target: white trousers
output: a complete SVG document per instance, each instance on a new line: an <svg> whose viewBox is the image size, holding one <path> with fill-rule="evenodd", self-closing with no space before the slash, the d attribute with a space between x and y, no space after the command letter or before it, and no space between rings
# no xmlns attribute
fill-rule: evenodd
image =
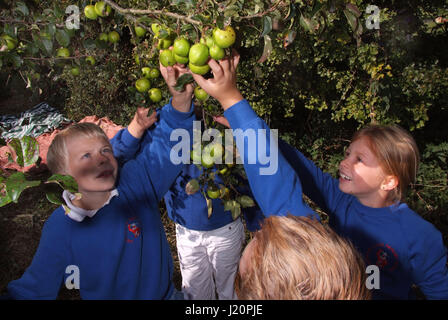
<svg viewBox="0 0 448 320"><path fill-rule="evenodd" d="M238 267L243 243L245 239L244 227L240 218L221 228L209 231L197 231L188 229L176 223L176 234L178 254L182 279L182 289L185 300L214 300L217 298L221 300L233 300L237 298L234 289L234 281Z"/></svg>

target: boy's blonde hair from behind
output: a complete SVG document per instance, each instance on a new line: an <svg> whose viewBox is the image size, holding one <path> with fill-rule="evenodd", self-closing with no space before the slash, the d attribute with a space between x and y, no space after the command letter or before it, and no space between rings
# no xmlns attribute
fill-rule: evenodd
<svg viewBox="0 0 448 320"><path fill-rule="evenodd" d="M386 175L392 175L398 178L398 186L390 192L388 199L395 202L401 200L405 197L406 190L410 183L415 181L418 169L420 159L418 147L414 139L407 131L396 125L370 125L355 133L352 139L352 142L362 137L366 137L368 139L371 151L374 153L380 163L380 165Z"/></svg>
<svg viewBox="0 0 448 320"><path fill-rule="evenodd" d="M298 217L289 215L285 217L271 216L264 220L261 230L257 232L252 249L247 268L243 275L237 274L235 282L235 289L239 299L294 300L370 299L371 295L365 284L365 265L363 259L350 242L337 235L329 226L321 224L319 221L305 217Z"/></svg>
<svg viewBox="0 0 448 320"><path fill-rule="evenodd" d="M86 122L84 123L78 123L73 125L66 128L56 135L51 144L48 150L47 157L47 165L50 170L53 174L67 174L67 167L68 157L67 142L68 138L78 136L89 137L99 137L110 143L108 137L100 127L95 124Z"/></svg>

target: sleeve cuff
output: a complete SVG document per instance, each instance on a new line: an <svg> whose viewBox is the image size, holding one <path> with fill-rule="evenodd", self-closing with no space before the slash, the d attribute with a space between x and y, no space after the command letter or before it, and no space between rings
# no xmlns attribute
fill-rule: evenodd
<svg viewBox="0 0 448 320"><path fill-rule="evenodd" d="M224 115L229 122L232 129L237 128L242 128L245 124L249 123L258 117L258 116L249 104L247 100L244 99L233 105L224 112Z"/></svg>
<svg viewBox="0 0 448 320"><path fill-rule="evenodd" d="M191 117L194 112L194 105L192 101L191 103L190 110L187 112L182 112L175 109L172 105L172 97L171 97L168 104L167 105L166 112L170 113L170 116L173 120L178 121L182 121L187 119Z"/></svg>
<svg viewBox="0 0 448 320"><path fill-rule="evenodd" d="M121 139L122 143L127 146L130 147L135 147L139 145L140 139L134 137L128 130L128 128L126 128L123 132Z"/></svg>

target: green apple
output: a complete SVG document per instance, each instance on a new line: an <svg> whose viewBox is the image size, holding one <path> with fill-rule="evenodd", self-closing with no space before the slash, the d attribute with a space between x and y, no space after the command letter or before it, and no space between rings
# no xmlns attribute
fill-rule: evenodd
<svg viewBox="0 0 448 320"><path fill-rule="evenodd" d="M8 51L15 49L15 48L17 45L18 40L8 35L5 34L0 37L5 41Z"/></svg>
<svg viewBox="0 0 448 320"><path fill-rule="evenodd" d="M169 39L159 39L158 42L157 48L160 50L167 49L172 45L172 41Z"/></svg>
<svg viewBox="0 0 448 320"><path fill-rule="evenodd" d="M149 97L153 103L157 103L161 101L162 99L162 93L160 89L158 88L152 88L148 91Z"/></svg>
<svg viewBox="0 0 448 320"><path fill-rule="evenodd" d="M73 67L70 71L73 76L78 76L80 73L80 71L78 67Z"/></svg>
<svg viewBox="0 0 448 320"><path fill-rule="evenodd" d="M193 73L201 75L205 75L210 69L210 66L207 64L206 64L202 66L197 66L191 63L191 60L189 63L189 68Z"/></svg>
<svg viewBox="0 0 448 320"><path fill-rule="evenodd" d="M215 45L211 47L209 51L210 51L210 55L212 59L216 60L220 60L224 58L225 54L225 50L220 47L216 45Z"/></svg>
<svg viewBox="0 0 448 320"><path fill-rule="evenodd" d="M87 58L86 56L86 61L90 63L90 65L94 65L96 62L95 58L92 56L88 56Z"/></svg>
<svg viewBox="0 0 448 320"><path fill-rule="evenodd" d="M213 38L211 36L207 36L204 38L203 36L200 40L200 43L207 45L207 47L211 48L214 44Z"/></svg>
<svg viewBox="0 0 448 320"><path fill-rule="evenodd" d="M150 72L149 73L149 78L151 79L155 79L159 77L160 75L160 71L156 68L151 68Z"/></svg>
<svg viewBox="0 0 448 320"><path fill-rule="evenodd" d="M64 47L57 49L57 57L61 57L65 58L70 57L70 50L66 48L62 48Z"/></svg>
<svg viewBox="0 0 448 320"><path fill-rule="evenodd" d="M174 53L179 56L183 57L187 57L189 53L190 47L191 47L189 42L187 39L183 38L177 38L174 42L173 49Z"/></svg>
<svg viewBox="0 0 448 320"><path fill-rule="evenodd" d="M192 149L194 150L191 150L190 156L192 161L196 164L200 164L201 162L201 152L198 150Z"/></svg>
<svg viewBox="0 0 448 320"><path fill-rule="evenodd" d="M155 23L154 23L152 24L151 25L151 29L153 32L156 38L157 37L159 36L160 29L161 31L161 26L159 24Z"/></svg>
<svg viewBox="0 0 448 320"><path fill-rule="evenodd" d="M201 161L202 166L206 168L210 168L213 167L214 163L214 158L208 153L203 150L202 154Z"/></svg>
<svg viewBox="0 0 448 320"><path fill-rule="evenodd" d="M173 66L176 62L173 52L169 49L166 49L159 53L159 60L162 65L166 67L171 66Z"/></svg>
<svg viewBox="0 0 448 320"><path fill-rule="evenodd" d="M217 28L216 27L213 31L213 39L215 43L215 44L224 49L229 47L234 44L236 39L236 35L234 29L230 26L228 26L223 29Z"/></svg>
<svg viewBox="0 0 448 320"><path fill-rule="evenodd" d="M120 40L120 36L118 32L114 31L110 31L108 35L108 39L110 43L116 43Z"/></svg>
<svg viewBox="0 0 448 320"><path fill-rule="evenodd" d="M177 63L182 64L187 64L189 61L188 57L180 56L175 53L174 52L174 57Z"/></svg>
<svg viewBox="0 0 448 320"><path fill-rule="evenodd" d="M97 15L101 17L106 17L110 15L112 10L110 6L105 4L105 2L104 1L100 1L96 3L94 8Z"/></svg>
<svg viewBox="0 0 448 320"><path fill-rule="evenodd" d="M198 66L202 66L206 64L208 60L209 56L209 50L207 46L203 44L199 43L197 43L192 46L191 47L189 53L189 59L190 63L195 65Z"/></svg>
<svg viewBox="0 0 448 320"><path fill-rule="evenodd" d="M108 34L106 33L100 33L99 38L100 41L104 41L107 42L108 40Z"/></svg>
<svg viewBox="0 0 448 320"><path fill-rule="evenodd" d="M84 9L84 13L87 18L92 20L96 20L98 15L97 14L94 5L87 5Z"/></svg>
<svg viewBox="0 0 448 320"><path fill-rule="evenodd" d="M146 34L146 30L142 27L138 26L136 26L134 27L135 31L137 37L142 37Z"/></svg>
<svg viewBox="0 0 448 320"><path fill-rule="evenodd" d="M220 197L221 193L219 189L211 187L212 188L208 188L207 193L208 197L212 199L218 199L216 198Z"/></svg>
<svg viewBox="0 0 448 320"><path fill-rule="evenodd" d="M222 158L223 156L224 150L223 146L219 143L215 142L213 142L209 144L204 148L203 155L205 154L209 154L213 159L215 163L219 163L222 162Z"/></svg>
<svg viewBox="0 0 448 320"><path fill-rule="evenodd" d="M206 101L209 97L209 96L205 90L198 86L196 86L194 90L194 94L197 100L198 99L200 101Z"/></svg>
<svg viewBox="0 0 448 320"><path fill-rule="evenodd" d="M147 92L150 87L150 81L148 79L144 78L141 78L137 80L135 84L136 89L140 92Z"/></svg>

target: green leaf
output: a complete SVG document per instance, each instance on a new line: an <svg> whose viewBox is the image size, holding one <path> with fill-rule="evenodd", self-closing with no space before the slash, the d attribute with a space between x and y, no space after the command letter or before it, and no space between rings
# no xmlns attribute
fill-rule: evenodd
<svg viewBox="0 0 448 320"><path fill-rule="evenodd" d="M150 24L154 23L154 19L152 18L147 17L149 16L142 16L137 19L138 24L139 23L145 24L144 23Z"/></svg>
<svg viewBox="0 0 448 320"><path fill-rule="evenodd" d="M346 10L353 14L356 18L359 18L361 15L361 13L357 6L351 3L347 3L346 6Z"/></svg>
<svg viewBox="0 0 448 320"><path fill-rule="evenodd" d="M241 205L237 201L233 200L233 208L231 210L233 220L236 220L241 214Z"/></svg>
<svg viewBox="0 0 448 320"><path fill-rule="evenodd" d="M308 32L313 33L316 31L316 26L317 24L315 20L305 17L303 14L300 17L299 22L302 27Z"/></svg>
<svg viewBox="0 0 448 320"><path fill-rule="evenodd" d="M87 39L83 41L83 45L85 49L89 50L90 49L94 49L96 48L96 44L94 39Z"/></svg>
<svg viewBox="0 0 448 320"><path fill-rule="evenodd" d="M70 37L68 33L64 30L62 29L60 29L56 31L56 33L55 37L58 43L63 47L68 47L70 43Z"/></svg>
<svg viewBox="0 0 448 320"><path fill-rule="evenodd" d="M313 17L315 17L318 12L321 11L321 10L324 6L324 4L320 2L318 2L316 1L310 16Z"/></svg>
<svg viewBox="0 0 448 320"><path fill-rule="evenodd" d="M1 195L0 193L0 207L2 207L12 202L12 201L8 194Z"/></svg>
<svg viewBox="0 0 448 320"><path fill-rule="evenodd" d="M351 28L354 32L356 32L358 28L358 18L350 11L346 9L343 11Z"/></svg>
<svg viewBox="0 0 448 320"><path fill-rule="evenodd" d="M255 202L254 201L251 197L246 195L243 195L237 198L238 203L240 203L243 208L253 207L255 206Z"/></svg>
<svg viewBox="0 0 448 320"><path fill-rule="evenodd" d="M272 31L272 18L268 16L264 16L263 19L263 31L261 35L261 37L263 37L268 34Z"/></svg>
<svg viewBox="0 0 448 320"><path fill-rule="evenodd" d="M267 60L273 49L272 45L272 41L270 37L267 35L265 35L264 38L264 47L263 52L261 57L259 58L258 63L262 63Z"/></svg>
<svg viewBox="0 0 448 320"><path fill-rule="evenodd" d="M160 29L158 37L160 39L165 39L169 37L169 33L164 29Z"/></svg>
<svg viewBox="0 0 448 320"><path fill-rule="evenodd" d="M39 38L41 39L37 39L36 43L39 48L42 51L47 55L51 55L52 53L53 46L53 42L50 40L43 38Z"/></svg>
<svg viewBox="0 0 448 320"><path fill-rule="evenodd" d="M213 210L213 204L212 200L206 197L205 196L208 212L208 218L210 218L212 214Z"/></svg>
<svg viewBox="0 0 448 320"><path fill-rule="evenodd" d="M52 203L58 205L62 205L64 202L61 192L47 192L46 195L47 200Z"/></svg>
<svg viewBox="0 0 448 320"><path fill-rule="evenodd" d="M184 74L178 78L175 86L174 87L175 90L180 92L184 91L184 86L194 81L193 76L189 73L185 73L187 74Z"/></svg>
<svg viewBox="0 0 448 320"><path fill-rule="evenodd" d="M15 151L16 155L16 163L22 167L25 167L34 164L38 160L39 156L39 145L36 139L30 136L26 136L19 139L15 138L10 141L9 146Z"/></svg>
<svg viewBox="0 0 448 320"><path fill-rule="evenodd" d="M225 200L224 203L224 211L230 211L232 209L233 205L233 200Z"/></svg>
<svg viewBox="0 0 448 320"><path fill-rule="evenodd" d="M224 23L225 17L221 15L219 16L218 16L216 20L216 24L218 28L223 29L224 27Z"/></svg>
<svg viewBox="0 0 448 320"><path fill-rule="evenodd" d="M193 195L194 194L198 191L200 187L199 183L197 179L191 179L187 184L185 188L185 192L189 195Z"/></svg>
<svg viewBox="0 0 448 320"><path fill-rule="evenodd" d="M23 172L16 172L7 178L6 182L5 180L6 193L11 199L13 202L17 203L21 193L26 189L32 187L34 187L40 185L41 181L27 181Z"/></svg>
<svg viewBox="0 0 448 320"><path fill-rule="evenodd" d="M18 55L14 53L10 57L11 62L13 63L14 67L18 69L23 63L23 59Z"/></svg>
<svg viewBox="0 0 448 320"><path fill-rule="evenodd" d="M29 14L29 10L25 3L21 2L18 2L17 4L17 8L16 6L15 11L17 11L21 12L24 16L28 16Z"/></svg>
<svg viewBox="0 0 448 320"><path fill-rule="evenodd" d="M68 175L55 174L53 175L47 179L46 184L51 183L55 183L57 184L65 190L70 191L68 192L74 193L78 192L78 186L75 180L72 176Z"/></svg>

